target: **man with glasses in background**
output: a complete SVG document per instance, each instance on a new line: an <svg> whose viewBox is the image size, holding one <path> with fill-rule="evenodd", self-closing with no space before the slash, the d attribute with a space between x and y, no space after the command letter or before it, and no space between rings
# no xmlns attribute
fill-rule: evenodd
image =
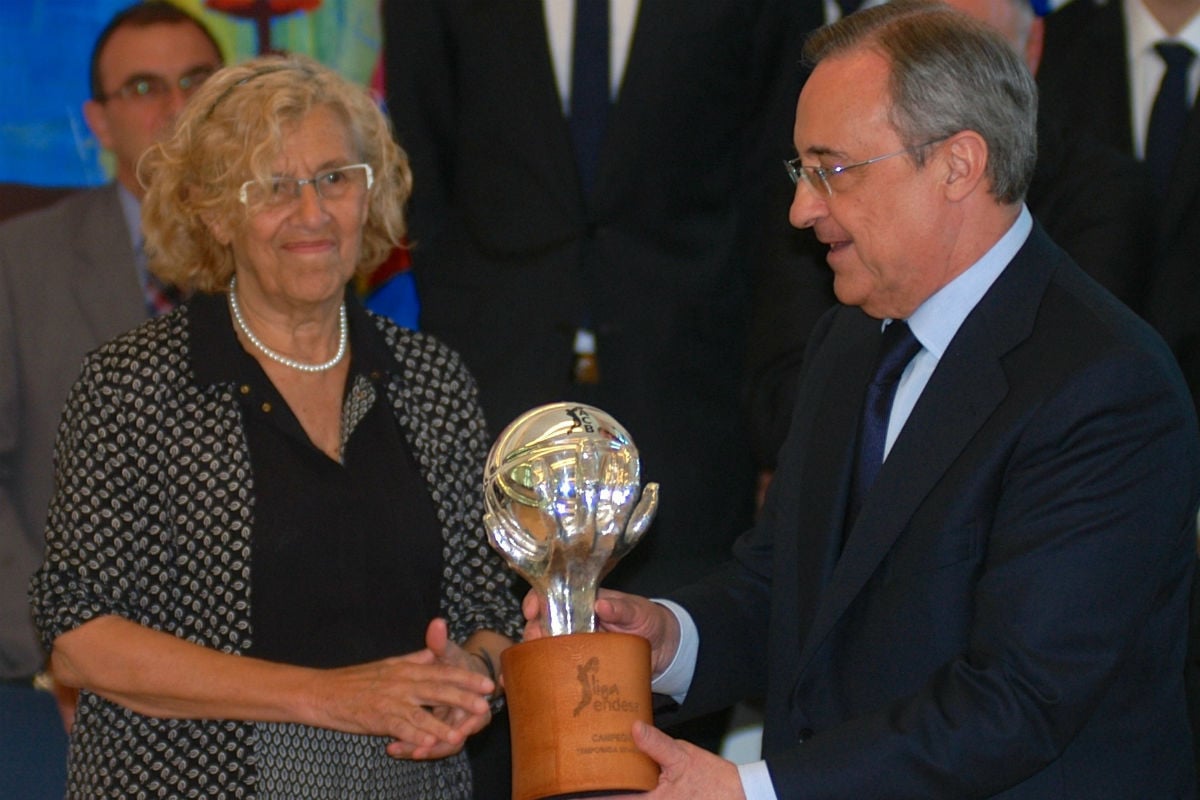
<svg viewBox="0 0 1200 800"><path fill-rule="evenodd" d="M1013 49L992 28L940 3L898 0L852 14L812 35L805 52L814 67L796 105L791 222L824 242L839 302L819 321L808 345L791 429L758 523L735 544L733 561L708 580L667 594L674 606L607 590L595 604L600 628L643 635L653 643L654 690L679 702L678 716L707 711L755 693L765 694L763 760L739 767L638 723L633 740L664 768L655 797L837 798L1194 798L1195 787L1183 679L1187 603L1194 565L1194 518L1200 495L1200 441L1188 391L1168 349L1148 325L1091 279L1048 236L1022 202L1034 168L1037 95L1032 76ZM542 633L529 598L527 639Z"/></svg>
<svg viewBox="0 0 1200 800"><path fill-rule="evenodd" d="M32 627L27 596L29 577L42 559L43 528L52 484L52 447L62 403L86 352L150 316L169 310L177 299L147 271L141 249L140 202L143 192L136 175L137 161L172 122L192 91L224 64L220 48L203 23L168 2L136 3L115 15L99 35L90 60L90 98L83 105L85 120L101 146L113 154L116 178L111 184L68 196L51 207L12 219L0 227L0 720L0 797L63 797L66 747L61 728L70 724L72 697L62 696L62 723L49 693L54 682L42 672L45 658Z"/></svg>

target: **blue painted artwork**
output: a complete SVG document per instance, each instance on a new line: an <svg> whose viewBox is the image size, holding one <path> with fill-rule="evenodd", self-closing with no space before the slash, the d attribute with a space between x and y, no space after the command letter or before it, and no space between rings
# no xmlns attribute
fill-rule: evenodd
<svg viewBox="0 0 1200 800"><path fill-rule="evenodd" d="M109 180L109 165L84 122L81 108L88 95L88 63L95 38L111 16L132 0L0 0L0 177L0 181L42 186L67 187L99 185ZM381 30L377 0L311 0L304 4L315 8L272 17L269 32L272 47L307 54L365 84L377 83ZM260 39L255 21L217 12L202 0L176 0L178 5L206 21L230 63L257 54Z"/></svg>

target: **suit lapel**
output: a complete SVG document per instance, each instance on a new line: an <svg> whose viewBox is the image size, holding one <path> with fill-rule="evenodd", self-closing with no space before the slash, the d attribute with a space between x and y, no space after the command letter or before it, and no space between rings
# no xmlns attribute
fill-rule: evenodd
<svg viewBox="0 0 1200 800"><path fill-rule="evenodd" d="M1009 388L1000 358L1029 336L1049 275L1048 265L1053 259L1052 246L1036 224L1029 240L968 317L951 342L894 445L852 529L846 534L845 546L825 590L803 646L798 675L802 673L851 602L861 592L925 498L961 454L1005 396ZM842 503L833 505L844 508L845 486L841 490Z"/></svg>
<svg viewBox="0 0 1200 800"><path fill-rule="evenodd" d="M1188 123L1184 138L1170 181L1162 212L1162 229L1165 241L1169 242L1178 237L1180 227L1188 220L1187 211L1197 205L1197 196L1200 192L1200 104L1194 103L1188 119Z"/></svg>
<svg viewBox="0 0 1200 800"><path fill-rule="evenodd" d="M1080 73L1091 86L1097 83L1114 88L1108 91L1085 93L1090 103L1096 104L1088 117L1092 122L1088 127L1102 137L1108 137L1123 152L1134 153L1126 38L1121 3L1117 0L1110 0L1100 5L1089 26L1085 40L1090 63L1087 71Z"/></svg>
<svg viewBox="0 0 1200 800"><path fill-rule="evenodd" d="M1066 109L1048 108L1048 113L1065 118L1086 108L1088 133L1126 153L1134 153L1124 24L1120 0L1078 0L1078 4L1086 3L1087 7L1064 9L1060 19L1056 13L1048 25L1081 25L1078 32L1064 30L1063 35L1069 37L1069 42L1061 42L1048 31L1045 74L1058 90L1046 93L1063 103ZM1055 47L1063 44L1061 54Z"/></svg>
<svg viewBox="0 0 1200 800"><path fill-rule="evenodd" d="M487 74L488 80L479 84L462 87L461 91L487 94L471 106L490 110L487 117L480 120L462 120L464 126L484 125L478 133L478 141L499 142L488 146L497 153L536 153L539 157L528 163L541 186L556 197L558 204L573 208L579 203L575 163L569 131L557 85L542 2L481 2L473 0L464 4L461 12L467 17L458 25L466 31L458 44L463 61L476 62L463 68L463 74Z"/></svg>
<svg viewBox="0 0 1200 800"><path fill-rule="evenodd" d="M814 405L802 404L793 428L806 444L802 447L785 445L780 452L787 457L795 456L803 459L796 480L784 477L792 486L801 487L802 492L793 494L791 513L784 513L788 529L796 532L798 609L816 610L821 595L830 583L841 545L841 537L865 387L872 371L879 337L879 321L860 314L851 324L850 332L835 345L839 349L822 362L825 368L812 374L808 380L823 388ZM812 621L812 615L798 620L797 628L803 638ZM813 497L829 497L830 503L811 502ZM780 464L780 476L790 475L786 464ZM831 531L830 536L821 535L821 531Z"/></svg>
<svg viewBox="0 0 1200 800"><path fill-rule="evenodd" d="M639 116L645 109L655 107L634 89L627 92L626 87L657 87L658 81L638 77L643 73L653 76L659 74L659 61L667 55L662 43L674 41L672 21L678 18L674 0L658 0L639 3L621 81L608 118L605 134L602 139L593 192L597 198L611 192L611 183L622 171L619 166L626 154L636 152L642 148L639 138L647 134L641 128Z"/></svg>
<svg viewBox="0 0 1200 800"><path fill-rule="evenodd" d="M83 210L76 230L71 232L75 254L71 264L70 298L96 341L105 341L118 333L133 327L145 319L147 314L133 254L115 183L103 191L95 193L93 200Z"/></svg>

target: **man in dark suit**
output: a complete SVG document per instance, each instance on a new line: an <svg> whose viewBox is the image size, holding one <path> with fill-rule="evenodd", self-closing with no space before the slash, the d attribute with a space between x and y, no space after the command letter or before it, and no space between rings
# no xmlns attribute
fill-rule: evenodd
<svg viewBox="0 0 1200 800"><path fill-rule="evenodd" d="M33 687L50 685L41 672L45 659L33 628L27 597L29 577L42 560L44 523L53 482L52 447L62 405L85 353L161 308L162 288L146 284L135 250L140 239L139 200L143 192L136 176L136 161L173 119L192 90L223 63L217 43L199 21L166 2L137 3L114 17L98 38L92 57L91 98L84 104L84 116L100 144L114 155L116 179L111 185L71 195L47 208L8 220L0 229L0 680L0 715L6 720L0 746L4 763L14 765L0 776L0 795L25 798L62 797L65 772L65 742L53 703ZM47 762L54 768L50 775L37 771Z"/></svg>
<svg viewBox="0 0 1200 800"><path fill-rule="evenodd" d="M415 180L410 223L413 265L422 307L421 326L459 349L479 381L482 404L495 432L534 405L560 400L588 401L610 413L632 433L642 454L644 475L663 485L662 506L646 539L616 569L610 580L634 590L660 591L703 574L728 553L729 537L712 530L749 522L753 471L747 455L738 394L750 273L757 266L754 229L764 214L761 188L769 171L778 170L778 148L764 144L764 132L786 132L790 103L775 102L789 35L803 14L809 27L820 25L820 4L787 0L599 2L611 7L607 111L595 164L584 168L572 143L572 3L477 3L454 0L403 0L384 4L388 102L399 140L412 159ZM595 371L576 370L582 360Z"/></svg>
<svg viewBox="0 0 1200 800"><path fill-rule="evenodd" d="M1060 109L1043 105L1038 113L1038 155L1026 202L1035 218L1059 245L1094 279L1137 312L1143 312L1148 278L1146 252L1153 247L1156 221L1151 186L1147 170L1128 153L1079 126L1071 125ZM1031 73L1038 76L1044 49L1045 25L1028 0L945 0L948 4L996 28L1022 56Z"/></svg>
<svg viewBox="0 0 1200 800"><path fill-rule="evenodd" d="M643 474L663 486L661 507L646 538L617 567L607 582L633 591L662 592L703 575L726 558L733 532L750 523L755 472L748 453L740 392L750 285L759 266L762 225L786 226L783 207L768 209L762 193L784 147L795 94L782 85L797 73L785 64L789 39L822 23L817 0L685 0L474 3L461 0L400 0L384 4L387 103L415 173L409 225L423 327L460 350L479 382L482 406L494 433L533 406L563 399L591 403L610 413L632 433L641 454ZM581 112L582 68L576 63L573 22L599 7L609 19L601 121L588 150L578 131L594 111ZM719 732L699 731L693 737L716 747Z"/></svg>
<svg viewBox="0 0 1200 800"><path fill-rule="evenodd" d="M1145 313L1175 352L1200 410L1200 208L1200 114L1194 101L1200 72L1200 0L1074 0L1047 17L1043 64L1038 76L1043 106L1085 126L1096 136L1124 152L1146 161L1159 176L1155 209L1157 220L1157 262L1150 279ZM1162 43L1187 47L1192 53L1180 89L1184 108L1174 126L1176 142L1161 149L1166 154L1156 157L1151 117L1164 78L1170 71L1156 47Z"/></svg>
<svg viewBox="0 0 1200 800"><path fill-rule="evenodd" d="M664 767L662 783L647 797L914 798L1192 798L1195 787L1182 682L1187 599L1194 567L1195 514L1200 497L1200 440L1186 389L1166 345L1146 324L1083 273L1042 231L1021 202L1033 168L1036 91L1026 66L993 30L943 5L900 0L849 16L814 35L807 48L815 67L796 105L793 222L826 243L839 304L821 319L810 341L791 431L759 523L739 540L726 572L670 595L674 607L611 591L595 607L604 628L644 634L654 645L655 689L680 701L679 715L706 711L758 690L767 696L762 762L737 767L643 725L635 726L634 741ZM528 636L538 636L536 601L527 598Z"/></svg>

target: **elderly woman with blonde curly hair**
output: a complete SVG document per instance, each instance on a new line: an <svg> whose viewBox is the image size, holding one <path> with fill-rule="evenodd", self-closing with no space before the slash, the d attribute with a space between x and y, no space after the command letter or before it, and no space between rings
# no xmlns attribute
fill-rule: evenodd
<svg viewBox="0 0 1200 800"><path fill-rule="evenodd" d="M57 445L57 485L47 528L47 556L33 583L34 612L59 681L83 690L71 741L69 793L72 797L179 796L350 798L469 797L472 787L463 741L488 723L499 693L498 656L519 632L520 619L505 570L481 532L481 474L488 441L471 377L455 353L429 337L402 329L361 309L348 286L402 241L411 174L382 114L364 91L308 59L269 57L222 70L206 82L179 117L173 135L143 159L145 237L154 273L192 294L185 305L114 340L89 356L67 403Z"/></svg>

